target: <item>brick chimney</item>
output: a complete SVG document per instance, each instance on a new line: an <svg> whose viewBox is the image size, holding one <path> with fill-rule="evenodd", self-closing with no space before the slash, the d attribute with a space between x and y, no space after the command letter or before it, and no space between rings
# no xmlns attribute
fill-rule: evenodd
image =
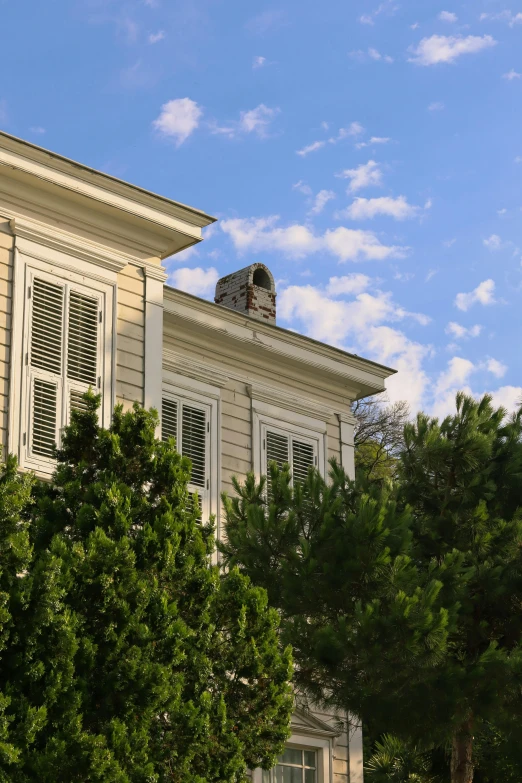
<svg viewBox="0 0 522 783"><path fill-rule="evenodd" d="M222 278L216 283L215 299L216 303L245 314L264 322L275 324L276 320L276 294L273 276L266 266L260 263L255 263Z"/></svg>

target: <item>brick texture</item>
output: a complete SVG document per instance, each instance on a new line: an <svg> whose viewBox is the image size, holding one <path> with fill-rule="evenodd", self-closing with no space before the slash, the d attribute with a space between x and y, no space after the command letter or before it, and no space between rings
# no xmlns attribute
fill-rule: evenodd
<svg viewBox="0 0 522 783"><path fill-rule="evenodd" d="M222 278L217 282L215 296L216 303L245 314L264 322L275 324L276 320L276 294L273 276L266 266L260 263L255 263L236 272Z"/></svg>

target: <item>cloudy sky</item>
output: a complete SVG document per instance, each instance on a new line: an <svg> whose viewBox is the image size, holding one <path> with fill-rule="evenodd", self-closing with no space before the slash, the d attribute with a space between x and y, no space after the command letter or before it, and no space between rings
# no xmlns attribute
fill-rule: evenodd
<svg viewBox="0 0 522 783"><path fill-rule="evenodd" d="M170 284L211 299L217 277L258 260L272 269L278 285L278 323L399 369L389 388L390 399L407 399L412 407L440 415L450 410L456 389L494 393L496 401L512 408L522 395L521 321L522 299L522 3L497 0L398 2L391 0L281 0L272 4L214 0L18 0L0 0L3 34L0 67L0 128L164 195L205 210L219 218L200 247L169 260Z"/></svg>

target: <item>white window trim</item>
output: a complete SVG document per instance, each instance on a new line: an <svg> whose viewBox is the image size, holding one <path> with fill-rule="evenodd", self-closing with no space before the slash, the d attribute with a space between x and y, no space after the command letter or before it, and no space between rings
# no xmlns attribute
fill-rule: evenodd
<svg viewBox="0 0 522 783"><path fill-rule="evenodd" d="M288 411L284 409L275 409L274 406L270 406L272 413L276 413L275 417L254 409L252 415L253 471L258 482L265 471L263 456L263 439L266 429L272 429L289 435L300 436L305 440L317 444L317 468L323 477L327 475L327 468L326 457L327 453L326 432L326 425L316 420L309 420L309 426L303 426L288 416Z"/></svg>
<svg viewBox="0 0 522 783"><path fill-rule="evenodd" d="M12 338L10 370L8 445L9 452L17 455L21 468L32 469L42 476L49 477L56 466L54 461L45 458L27 460L28 446L23 443L24 432L28 435L28 384L24 358L29 338L27 327L29 314L27 287L31 274L40 272L52 277L57 283L69 283L83 290L90 289L101 300L103 328L102 332L103 346L100 361L101 389L102 399L100 414L100 424L105 427L109 427L114 406L115 392L114 386L116 354L114 340L116 332L116 273L109 270L102 270L81 259L73 259L64 253L53 251L29 241L16 239L14 254L12 323Z"/></svg>
<svg viewBox="0 0 522 783"><path fill-rule="evenodd" d="M332 783L332 768L333 746L332 740L327 738L314 737L307 734L303 734L293 733L286 744L289 747L294 747L303 750L315 750L317 754L317 783ZM252 774L252 783L262 783L262 769L255 769Z"/></svg>
<svg viewBox="0 0 522 783"><path fill-rule="evenodd" d="M208 410L208 417L210 425L209 444L209 477L210 481L209 494L209 514L215 517L216 535L219 539L220 509L220 404L220 392L219 388L208 385L196 380L168 371L164 372L162 398L170 395L179 398L188 403L192 402L205 406Z"/></svg>

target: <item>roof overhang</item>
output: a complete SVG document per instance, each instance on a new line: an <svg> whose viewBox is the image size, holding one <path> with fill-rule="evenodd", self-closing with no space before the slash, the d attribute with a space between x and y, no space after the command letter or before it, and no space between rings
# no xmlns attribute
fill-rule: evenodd
<svg viewBox="0 0 522 783"><path fill-rule="evenodd" d="M163 259L201 241L203 228L213 223L216 219L201 211L157 195L0 131L0 198L13 205L13 213L9 217L16 217L16 193L31 195L34 202L51 204L53 195L61 200L61 208L70 206L71 219L83 205L96 213L103 213L115 234L128 235L130 239L138 241L140 236L144 237L144 245L157 257ZM67 212L62 217L67 220Z"/></svg>
<svg viewBox="0 0 522 783"><path fill-rule="evenodd" d="M250 352L259 352L298 366L302 369L307 368L313 373L320 372L323 377L327 376L350 391L350 397L354 400L385 391L385 380L397 371L280 327L264 323L245 315L170 287L164 286L164 311L171 322L188 325L190 329L208 333L219 334L221 341L228 343L232 352L234 346L247 345Z"/></svg>

